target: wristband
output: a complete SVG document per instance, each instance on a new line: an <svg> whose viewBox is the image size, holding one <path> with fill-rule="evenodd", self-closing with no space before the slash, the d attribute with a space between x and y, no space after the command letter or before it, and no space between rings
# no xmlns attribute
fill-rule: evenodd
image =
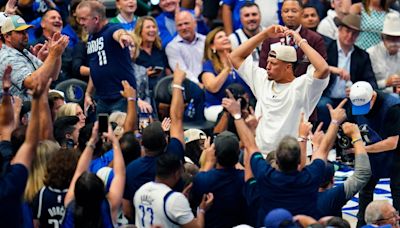
<svg viewBox="0 0 400 228"><path fill-rule="evenodd" d="M200 208L199 206L197 209L197 213L200 213L198 212L205 214L205 210Z"/></svg>
<svg viewBox="0 0 400 228"><path fill-rule="evenodd" d="M339 126L340 125L339 121L335 120L331 120L331 124L333 124Z"/></svg>
<svg viewBox="0 0 400 228"><path fill-rule="evenodd" d="M176 84L172 84L172 88L181 89L179 90L185 91L185 88L183 86Z"/></svg>
<svg viewBox="0 0 400 228"><path fill-rule="evenodd" d="M86 143L86 147L90 147L91 149L95 150L96 147L94 147L96 146L90 143Z"/></svg>
<svg viewBox="0 0 400 228"><path fill-rule="evenodd" d="M362 141L362 138L360 137L358 138L357 138L351 141L351 143L353 146L356 142L361 141Z"/></svg>
<svg viewBox="0 0 400 228"><path fill-rule="evenodd" d="M298 142L306 142L307 140L307 138L302 136L299 136L297 139Z"/></svg>
<svg viewBox="0 0 400 228"><path fill-rule="evenodd" d="M297 46L301 48L301 44L305 42L305 43L309 43L308 42L307 40L303 38L302 40L301 38L301 42L300 40L297 45L299 45Z"/></svg>
<svg viewBox="0 0 400 228"><path fill-rule="evenodd" d="M137 101L138 99L134 97L128 97L127 100L130 101Z"/></svg>

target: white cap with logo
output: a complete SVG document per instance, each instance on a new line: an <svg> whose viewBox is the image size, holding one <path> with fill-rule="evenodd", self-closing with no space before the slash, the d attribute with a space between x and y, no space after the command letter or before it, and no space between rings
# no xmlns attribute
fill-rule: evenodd
<svg viewBox="0 0 400 228"><path fill-rule="evenodd" d="M370 102L372 98L373 93L373 89L371 85L367 82L363 81L361 81L354 83L351 87L350 94L350 98L352 105L352 114L355 115L363 115L367 114L370 110Z"/></svg>
<svg viewBox="0 0 400 228"><path fill-rule="evenodd" d="M269 55L270 56L282 61L289 62L296 62L297 60L297 56L295 48L293 46L279 45L271 45L271 49Z"/></svg>

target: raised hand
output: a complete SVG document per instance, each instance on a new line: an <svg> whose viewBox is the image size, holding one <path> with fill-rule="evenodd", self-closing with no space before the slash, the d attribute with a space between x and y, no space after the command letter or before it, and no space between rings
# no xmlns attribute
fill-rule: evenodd
<svg viewBox="0 0 400 228"><path fill-rule="evenodd" d="M298 136L306 139L309 135L313 126L310 122L306 121L304 121L304 114L302 111L300 118L299 131Z"/></svg>
<svg viewBox="0 0 400 228"><path fill-rule="evenodd" d="M249 110L249 115L245 118L245 122L248 127L253 130L255 130L257 128L259 121L261 117L261 115L258 119L256 116L253 108L250 105Z"/></svg>
<svg viewBox="0 0 400 228"><path fill-rule="evenodd" d="M230 90L227 89L226 92L229 98L223 98L222 102L222 106L232 115L239 114L241 114L240 98L237 100L236 101L233 95Z"/></svg>
<svg viewBox="0 0 400 228"><path fill-rule="evenodd" d="M271 25L266 29L266 33L268 38L277 38L284 37L285 35L285 31L289 30L285 27L280 25Z"/></svg>
<svg viewBox="0 0 400 228"><path fill-rule="evenodd" d="M178 63L177 62L173 75L173 82L178 84L182 84L185 79L186 75L186 72L182 71L180 68Z"/></svg>
<svg viewBox="0 0 400 228"><path fill-rule="evenodd" d="M48 93L48 88L49 88L52 81L52 79L51 78L46 81L42 80L40 80L37 82L35 82L32 91L32 97L36 99L39 99L45 92Z"/></svg>
<svg viewBox="0 0 400 228"><path fill-rule="evenodd" d="M323 125L323 122L321 122L318 126L314 133L311 133L310 137L312 145L313 145L314 150L319 147L325 135L323 131L321 130Z"/></svg>
<svg viewBox="0 0 400 228"><path fill-rule="evenodd" d="M17 6L17 0L9 0L6 4L4 12L10 15L14 15L16 14Z"/></svg>
<svg viewBox="0 0 400 228"><path fill-rule="evenodd" d="M2 81L3 86L3 90L4 92L8 92L11 87L12 84L11 79L12 66L11 65L7 65L4 72L3 77L3 83Z"/></svg>
<svg viewBox="0 0 400 228"><path fill-rule="evenodd" d="M201 202L199 206L199 208L204 210L207 211L211 206L213 202L214 198L213 194L211 193L207 193L209 194L204 194Z"/></svg>
<svg viewBox="0 0 400 228"><path fill-rule="evenodd" d="M120 92L123 97L127 99L130 98L135 98L136 100L136 90L130 85L128 81L124 80L121 82L124 90Z"/></svg>
<svg viewBox="0 0 400 228"><path fill-rule="evenodd" d="M284 32L285 36L289 36L293 38L296 44L300 44L299 43L302 39L302 38L299 33L293 30L288 29Z"/></svg>
<svg viewBox="0 0 400 228"><path fill-rule="evenodd" d="M166 117L166 119L165 117L161 123L162 128L164 132L168 132L171 126L171 119L168 117Z"/></svg>
<svg viewBox="0 0 400 228"><path fill-rule="evenodd" d="M60 57L68 45L69 41L69 37L65 35L62 35L58 32L57 31L49 41L48 48L49 46L49 53L51 53L55 56Z"/></svg>
<svg viewBox="0 0 400 228"><path fill-rule="evenodd" d="M327 104L328 109L330 113L330 115L332 122L339 125L345 121L346 119L347 118L345 109L343 108L345 104L347 101L347 99L343 99L338 106L334 109L333 108L330 104Z"/></svg>
<svg viewBox="0 0 400 228"><path fill-rule="evenodd" d="M355 124L347 122L342 125L342 127L343 131L346 135L354 140L355 139L361 138L361 136L359 128L357 124Z"/></svg>

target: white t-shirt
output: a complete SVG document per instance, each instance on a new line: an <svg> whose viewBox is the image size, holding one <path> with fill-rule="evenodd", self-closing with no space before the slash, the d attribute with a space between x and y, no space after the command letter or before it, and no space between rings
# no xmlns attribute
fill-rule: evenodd
<svg viewBox="0 0 400 228"><path fill-rule="evenodd" d="M153 182L148 182L139 188L135 194L134 198L135 216L135 225L140 228L149 227L153 225L160 225L163 227L180 227L169 220L164 212L164 196L172 190L165 184ZM195 218L192 212L188 201L182 193L178 192L174 192L166 199L166 212L169 218L176 223L183 225L190 222Z"/></svg>
<svg viewBox="0 0 400 228"><path fill-rule="evenodd" d="M322 79L315 79L313 76L315 69L312 65L309 65L306 74L294 79L291 83L279 84L274 81L268 79L268 75L266 70L253 63L251 55L249 55L239 68L238 72L249 86L257 99L256 110L256 115L261 118L256 130L256 142L262 153L267 154L275 149L283 137L287 135L297 137L301 111L305 113L305 118L309 117L318 103L323 91L327 86L329 81L329 77Z"/></svg>

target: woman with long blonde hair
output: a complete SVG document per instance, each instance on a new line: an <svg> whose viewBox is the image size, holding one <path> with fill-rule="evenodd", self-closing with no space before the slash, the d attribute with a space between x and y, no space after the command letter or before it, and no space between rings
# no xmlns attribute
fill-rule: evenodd
<svg viewBox="0 0 400 228"><path fill-rule="evenodd" d="M234 70L229 61L228 56L231 51L231 43L224 31L223 27L217 27L208 34L205 41L203 72L200 74L199 79L206 89L205 96L205 104L204 115L207 120L210 121L216 122L218 115L223 109L221 104L222 100L225 96L225 91L228 86L233 83L238 83L242 85L250 95L251 92L247 85L240 77L238 73Z"/></svg>
<svg viewBox="0 0 400 228"><path fill-rule="evenodd" d="M147 68L147 75L149 78L149 88L151 92L155 86L160 79L165 76L171 74L168 64L168 60L164 50L161 45L162 45L161 40L159 36L159 31L158 26L156 21L153 17L149 16L144 16L139 18L134 31L135 35L139 37L139 46L140 50L139 55L136 60L136 64L143 66Z"/></svg>

